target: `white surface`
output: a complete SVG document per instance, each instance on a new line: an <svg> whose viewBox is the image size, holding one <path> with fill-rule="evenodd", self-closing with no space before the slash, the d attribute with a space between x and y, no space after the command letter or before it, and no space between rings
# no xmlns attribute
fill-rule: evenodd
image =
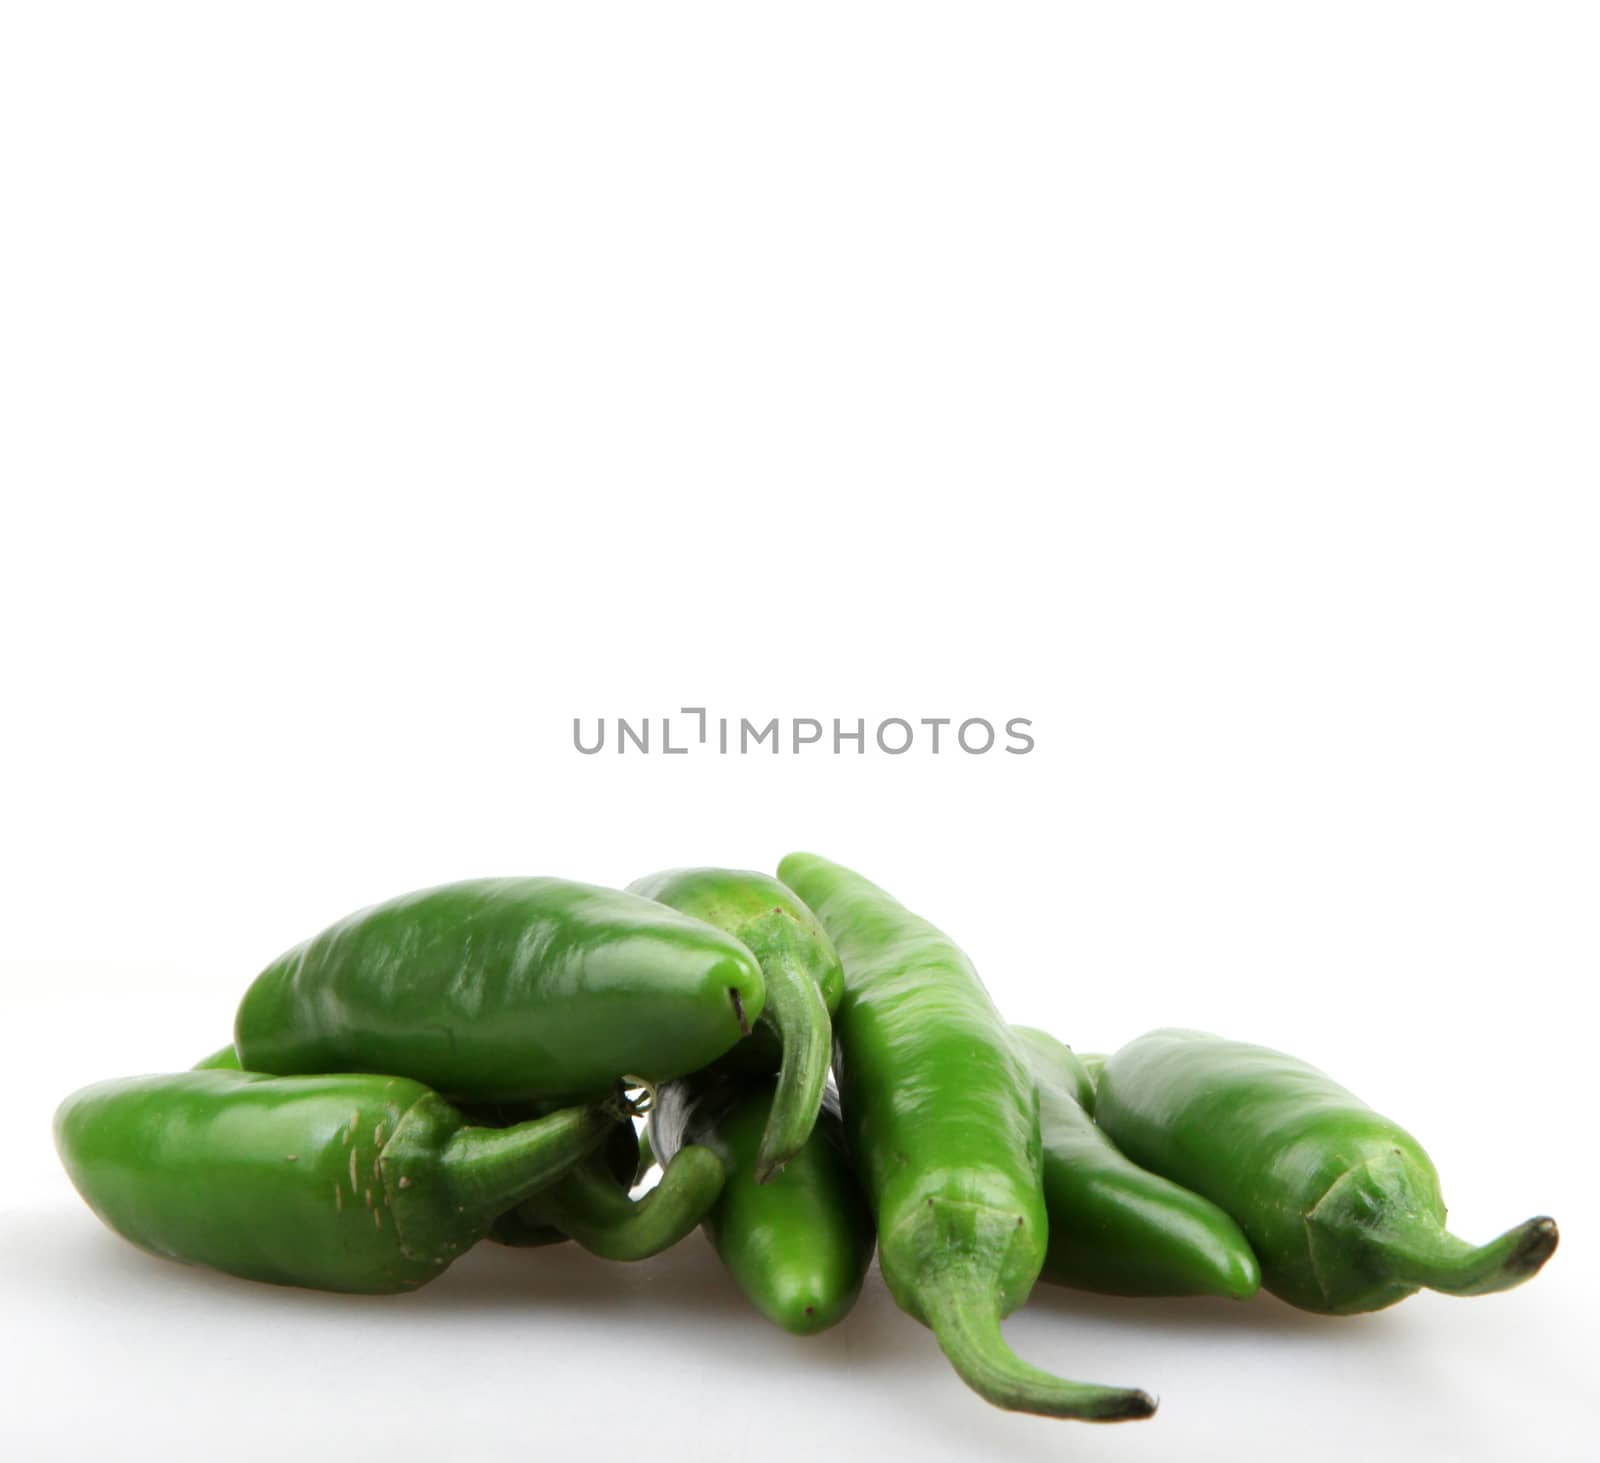
<svg viewBox="0 0 1600 1463"><path fill-rule="evenodd" d="M0 1453L27 1458L520 1458L605 1449L660 1458L1586 1458L1595 1455L1593 1028L1600 800L1597 553L1597 18L1588 6L1094 7L606 7L532 19L519 8L92 6L7 7L0 25L0 478L8 487L0 562L6 1162L0 1189ZM1559 1217L1564 1246L1532 1286L1475 1302L1422 1297L1365 1320L1303 1318L1276 1304L1132 1303L1045 1294L1009 1324L1019 1350L1070 1375L1159 1392L1157 1419L1106 1431L1001 1415L970 1396L877 1282L835 1333L793 1342L742 1308L699 1240L633 1269L563 1251L474 1254L417 1297L372 1301L263 1289L144 1258L99 1228L58 1172L47 1130L58 1097L100 1076L185 1065L224 1039L243 983L280 949L366 901L456 876L527 870L619 883L664 864L772 864L792 846L853 862L964 942L1005 1010L1091 1050L1168 1022L1207 1026L1303 1052L1417 1132L1440 1163L1459 1232L1477 1240L1538 1211ZM572 717L668 715L687 704L738 717L1032 716L1032 756L578 757Z"/></svg>

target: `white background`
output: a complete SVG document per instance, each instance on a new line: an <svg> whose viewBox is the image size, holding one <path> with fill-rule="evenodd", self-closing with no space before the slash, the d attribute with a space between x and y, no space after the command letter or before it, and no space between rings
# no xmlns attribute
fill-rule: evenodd
<svg viewBox="0 0 1600 1463"><path fill-rule="evenodd" d="M0 373L3 995L0 1449L15 1457L517 1459L600 1449L660 1458L1581 1458L1595 1448L1594 980L1597 973L1600 356L1600 22L1585 4L584 6L90 5L8 5L0 22ZM278 951L364 902L458 876L537 871L608 883L695 861L768 868L797 846L858 866L965 944L1006 1013L1101 1050L1156 1024L1195 1024L1301 1052L1417 1132L1440 1164L1458 1232L1477 1241L1540 1211L1562 1222L1564 1246L1532 1286L1475 1302L1426 1296L1360 1320L1305 1317L1277 1303L1124 1302L1044 1292L1008 1325L1018 1350L1069 1375L1159 1392L1156 1419L1109 1430L1002 1415L968 1393L873 1275L857 1312L822 1338L788 1339L744 1307L699 1236L654 1263L616 1267L571 1251L475 1253L415 1297L370 1300L264 1288L148 1259L99 1227L57 1169L48 1117L67 1090L107 1075L182 1067L224 1040L243 984ZM667 715L688 704L736 717L1032 717L1032 755L577 756L572 717Z"/></svg>

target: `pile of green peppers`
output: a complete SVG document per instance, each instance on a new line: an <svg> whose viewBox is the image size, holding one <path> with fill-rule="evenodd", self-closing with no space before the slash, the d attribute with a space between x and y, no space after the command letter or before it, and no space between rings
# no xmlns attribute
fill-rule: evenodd
<svg viewBox="0 0 1600 1463"><path fill-rule="evenodd" d="M618 891L549 878L476 880L413 893L355 913L276 959L245 990L230 1045L186 1072L103 1082L68 1096L55 1115L56 1146L74 1186L109 1228L153 1254L259 1281L365 1294L415 1290L483 1239L517 1247L572 1242L609 1260L642 1261L702 1228L737 1286L761 1315L798 1336L836 1325L859 1296L873 1253L897 1306L929 1328L958 1375L985 1400L1007 1409L1097 1422L1149 1417L1156 1404L1142 1389L1066 1381L1017 1357L1000 1327L1040 1280L1113 1295L1251 1297L1261 1288L1302 1309L1340 1315L1386 1307L1422 1288L1465 1296L1507 1289L1534 1275L1558 1243L1554 1221L1537 1217L1476 1248L1448 1233L1438 1175L1417 1141L1317 1070L1288 1055L1190 1030L1156 1030L1107 1057L1080 1056L1047 1032L1006 1024L962 950L861 875L812 854L792 854L771 875L709 868L664 871ZM639 1181L658 1163L660 1179L640 1196Z"/></svg>

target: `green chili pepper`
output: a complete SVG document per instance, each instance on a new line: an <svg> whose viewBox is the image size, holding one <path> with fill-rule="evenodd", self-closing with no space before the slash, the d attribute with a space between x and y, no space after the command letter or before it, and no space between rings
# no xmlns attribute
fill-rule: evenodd
<svg viewBox="0 0 1600 1463"><path fill-rule="evenodd" d="M778 876L811 905L844 961L845 993L834 1022L836 1066L849 1145L877 1221L881 1270L897 1305L932 1329L942 1349L968 1385L998 1407L1107 1422L1150 1415L1156 1405L1146 1392L1069 1383L1016 1358L1004 1339L999 1321L1024 1301L1042 1269L1047 1237L1036 1091L1022 1053L967 958L951 941L867 880L813 855L793 854L781 863Z"/></svg>
<svg viewBox="0 0 1600 1463"><path fill-rule="evenodd" d="M1013 1026L1039 1087L1045 1201L1049 1220L1049 1240L1042 1278L1083 1290L1130 1296L1180 1296L1210 1294L1246 1299L1260 1288L1260 1269L1247 1240L1234 1220L1208 1200L1137 1166L1122 1155L1082 1108L1083 1094L1093 1094L1088 1075L1071 1050L1043 1031Z"/></svg>
<svg viewBox="0 0 1600 1463"><path fill-rule="evenodd" d="M586 1155L567 1174L494 1221L489 1237L506 1245L529 1247L559 1243L571 1238L593 1253L617 1260L645 1259L680 1241L699 1224L722 1186L722 1168L714 1156L701 1149L687 1150L644 1200L631 1201L627 1192L648 1169L647 1146L629 1118L617 1121L599 1150ZM541 1109L527 1105L508 1109L499 1106L470 1109L468 1120L500 1128L547 1114ZM236 1051L230 1044L195 1065L195 1070L240 1070Z"/></svg>
<svg viewBox="0 0 1600 1463"><path fill-rule="evenodd" d="M757 1156L782 1084L770 1078L740 1078L731 1074L702 1074L663 1085L649 1122L660 1154L668 1160L665 1176L693 1149L683 1143L703 1144L720 1158L729 1175L720 1197L705 1218L704 1230L742 1291L765 1317L795 1335L813 1334L836 1324L855 1303L874 1249L873 1221L847 1159L836 1094L828 1090L809 1138L777 1177L763 1184L757 1177Z"/></svg>
<svg viewBox="0 0 1600 1463"><path fill-rule="evenodd" d="M817 1117L828 1073L831 1038L830 1014L837 1006L843 990L843 973L831 942L811 911L784 884L762 873L708 868L668 870L633 882L628 891L652 899L734 935L755 955L765 981L766 1003L754 1038L735 1047L724 1060L757 1071L779 1071L769 1122L755 1163L755 1181L763 1184L801 1149Z"/></svg>
<svg viewBox="0 0 1600 1463"><path fill-rule="evenodd" d="M1239 1223L1259 1257L1265 1288L1302 1309L1337 1314L1381 1309L1424 1287L1460 1296L1509 1289L1534 1275L1554 1250L1559 1236L1553 1219L1537 1217L1476 1249L1447 1232L1437 1172L1417 1141L1318 1070L1286 1054L1193 1031L1164 1029L1139 1038L1106 1060L1095 1112L1106 1132L1131 1159L1215 1201Z"/></svg>
<svg viewBox="0 0 1600 1463"><path fill-rule="evenodd" d="M657 1082L698 1070L726 1051L761 1013L764 995L761 973L749 951L728 934L640 896L554 879L475 880L411 894L357 913L284 955L257 978L239 1006L234 1043L247 1070L289 1074L355 1070L405 1074L460 1100L578 1101L604 1094L625 1077Z"/></svg>
<svg viewBox="0 0 1600 1463"><path fill-rule="evenodd" d="M404 1078L348 1074L284 1077L213 1069L100 1083L68 1096L55 1114L55 1144L73 1184L105 1223L128 1240L158 1255L265 1282L359 1293L407 1292L429 1281L486 1234L494 1217L561 1176L605 1138L618 1116L616 1101L562 1111L503 1130L468 1125L463 1114L422 1084Z"/></svg>

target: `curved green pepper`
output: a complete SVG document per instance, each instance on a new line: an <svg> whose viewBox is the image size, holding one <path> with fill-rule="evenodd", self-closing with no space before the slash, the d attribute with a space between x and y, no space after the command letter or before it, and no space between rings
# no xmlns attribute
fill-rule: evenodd
<svg viewBox="0 0 1600 1463"><path fill-rule="evenodd" d="M716 1157L702 1149L685 1150L646 1197L633 1201L627 1194L654 1161L630 1119L616 1121L603 1144L534 1196L494 1219L488 1238L514 1247L534 1247L574 1240L590 1252L615 1260L645 1259L680 1241L700 1223L722 1187L723 1171ZM544 1114L524 1109L509 1119L503 1109L486 1107L468 1112L468 1121L499 1127ZM230 1044L196 1064L195 1070L240 1070L237 1054Z"/></svg>
<svg viewBox="0 0 1600 1463"><path fill-rule="evenodd" d="M752 955L734 937L641 896L555 879L531 878L469 881L414 893L356 913L282 956L253 982L238 1010L234 1046L248 1070L288 1074L354 1070L406 1074L454 1098L476 1101L577 1101L604 1094L625 1077L657 1082L700 1069L731 1047L763 1010L763 979Z"/></svg>
<svg viewBox="0 0 1600 1463"><path fill-rule="evenodd" d="M651 1164L647 1149L630 1119L620 1119L597 1151L585 1155L568 1173L493 1221L488 1238L513 1247L535 1247L576 1240L582 1247L607 1258L626 1260L646 1258L683 1239L701 1220L722 1185L721 1167L712 1156L696 1149L643 1200L633 1202L627 1194ZM467 1110L468 1122L501 1128L545 1114L538 1105L513 1105L509 1111L495 1104ZM230 1044L197 1063L193 1070L240 1070L237 1054Z"/></svg>
<svg viewBox="0 0 1600 1463"><path fill-rule="evenodd" d="M836 1093L827 1092L810 1136L779 1175L764 1184L757 1175L758 1156L782 1082L768 1078L740 1079L730 1074L703 1074L663 1085L650 1119L655 1146L667 1163L662 1182L692 1149L684 1143L701 1144L722 1159L728 1182L705 1218L704 1230L742 1291L769 1320L795 1335L810 1335L836 1324L855 1303L874 1250L872 1217L847 1159Z"/></svg>
<svg viewBox="0 0 1600 1463"><path fill-rule="evenodd" d="M967 1384L997 1407L1108 1422L1150 1415L1156 1405L1146 1392L1071 1383L1024 1363L1008 1348L999 1321L1025 1300L1043 1265L1047 1237L1036 1091L1022 1053L965 955L946 937L864 878L810 854L792 854L779 865L779 876L810 905L835 943L844 965L845 993L834 1022L836 1064L848 1141L877 1222L881 1270L897 1305L932 1329L943 1351Z"/></svg>
<svg viewBox="0 0 1600 1463"><path fill-rule="evenodd" d="M1039 1087L1045 1201L1049 1219L1049 1242L1041 1278L1055 1283L1106 1294L1137 1296L1181 1296L1211 1294L1245 1300L1260 1288L1260 1268L1247 1240L1234 1220L1208 1200L1136 1165L1122 1155L1082 1108L1083 1093L1093 1094L1088 1075L1071 1050L1045 1032L1013 1026Z"/></svg>
<svg viewBox="0 0 1600 1463"><path fill-rule="evenodd" d="M564 1110L505 1130L471 1126L459 1111L422 1084L402 1078L349 1074L279 1077L219 1069L106 1081L71 1094L56 1111L56 1147L75 1187L102 1220L123 1237L155 1254L259 1281L357 1293L405 1292L426 1283L485 1235L496 1216L558 1178L605 1138L619 1115L615 1101Z"/></svg>
<svg viewBox="0 0 1600 1463"><path fill-rule="evenodd" d="M1311 1311L1342 1314L1381 1309L1425 1287L1455 1295L1477 1295L1510 1288L1533 1276L1557 1247L1558 1228L1547 1216L1530 1220L1479 1248L1448 1234L1437 1172L1417 1141L1318 1070L1282 1053L1193 1031L1169 1029L1149 1033L1108 1057L1098 1090L1096 1119L1129 1158L1213 1200L1236 1219L1259 1256L1265 1288L1292 1304Z"/></svg>
<svg viewBox="0 0 1600 1463"><path fill-rule="evenodd" d="M757 1072L778 1071L777 1086L755 1167L755 1182L764 1183L802 1148L816 1120L827 1078L831 1040L830 1016L843 992L843 972L831 941L810 910L782 883L762 873L708 868L668 870L633 882L628 891L657 901L733 935L754 954L764 977L766 1003L753 1040L737 1045L723 1061Z"/></svg>

